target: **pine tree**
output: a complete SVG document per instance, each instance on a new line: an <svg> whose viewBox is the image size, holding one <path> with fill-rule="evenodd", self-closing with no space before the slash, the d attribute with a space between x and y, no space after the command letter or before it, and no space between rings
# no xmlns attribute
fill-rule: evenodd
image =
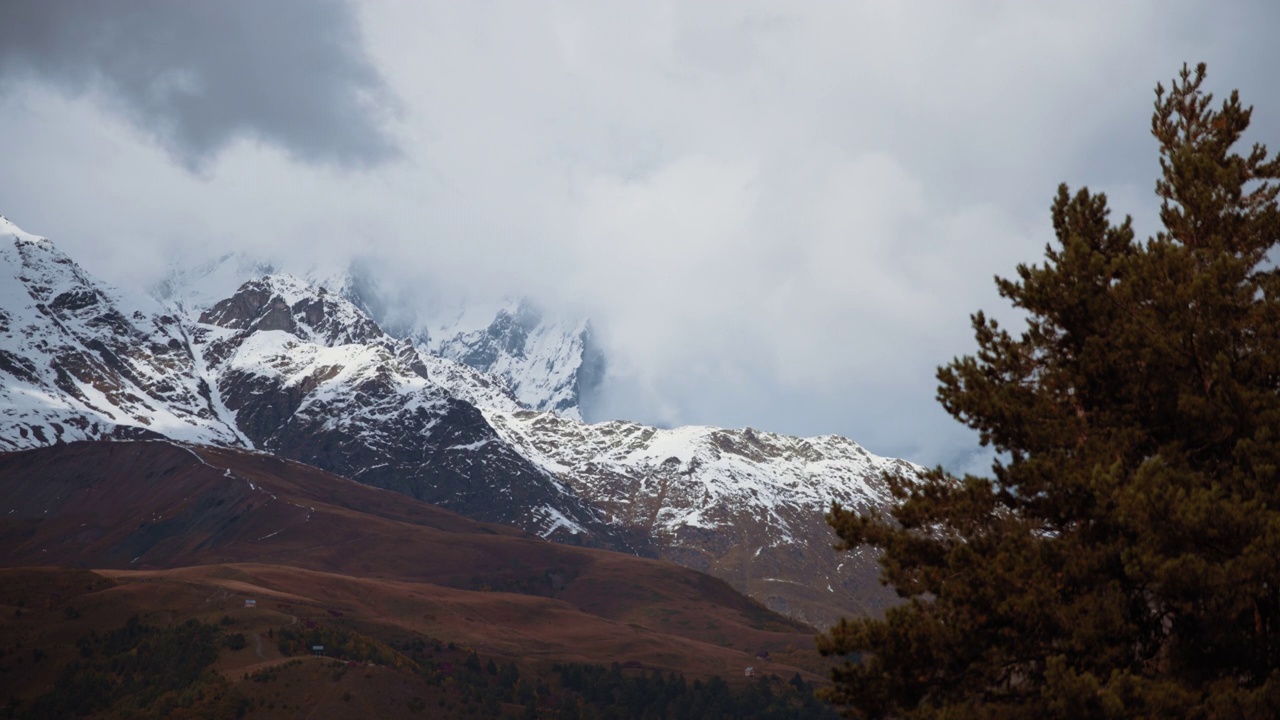
<svg viewBox="0 0 1280 720"><path fill-rule="evenodd" d="M862 516L834 505L829 519L847 550L867 543L883 548L883 576L906 601L880 619L843 620L818 641L824 654L857 657L837 669L829 696L856 716L913 718L1280 717L1280 277L1271 254L1280 240L1279 164L1258 144L1243 155L1233 151L1252 118L1235 93L1215 108L1201 66L1183 69L1168 90L1157 85L1152 131L1160 146L1161 232L1145 242L1136 242L1130 221L1112 224L1105 195L1060 187L1051 207L1055 238L1040 265L1018 267L1016 280L996 278L1000 294L1027 315L1026 328L1014 334L979 312L972 319L979 350L938 370L940 403L1000 453L990 478L956 477L937 468L917 482L892 481L897 504L888 515Z"/></svg>

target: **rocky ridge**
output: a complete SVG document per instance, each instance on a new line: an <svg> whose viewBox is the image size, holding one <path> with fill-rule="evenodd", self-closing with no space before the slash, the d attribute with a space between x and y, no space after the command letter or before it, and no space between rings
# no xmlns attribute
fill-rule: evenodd
<svg viewBox="0 0 1280 720"><path fill-rule="evenodd" d="M915 475L921 468L904 461L872 455L853 441L837 436L799 438L745 428L732 430L698 426L663 429L617 421L586 425L549 413L486 409L485 416L507 442L601 509L610 523L652 537L658 557L713 574L773 609L819 627L831 626L842 614L878 614L896 601L894 591L879 585L876 555L869 548L836 555L830 548L838 539L824 521L824 514L833 501L862 510L885 506L890 500L884 474Z"/></svg>
<svg viewBox="0 0 1280 720"><path fill-rule="evenodd" d="M547 313L529 298L507 298L494 302L423 303L380 282L377 272L358 260L338 274L311 273L308 278L314 284L347 298L394 337L411 340L425 354L448 359L488 375L488 382L504 383L510 396L524 409L555 412L577 420L598 390L606 370L605 357L588 319L571 315Z"/></svg>

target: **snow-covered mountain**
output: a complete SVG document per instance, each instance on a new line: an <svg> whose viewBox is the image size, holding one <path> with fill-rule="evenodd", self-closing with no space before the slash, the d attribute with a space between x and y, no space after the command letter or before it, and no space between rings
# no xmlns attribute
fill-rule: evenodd
<svg viewBox="0 0 1280 720"><path fill-rule="evenodd" d="M582 419L582 406L598 388L605 374L605 359L587 318L546 314L530 299L506 299L495 302L450 303L440 307L417 306L403 297L393 296L366 263L356 261L340 273L312 270L303 273L307 281L351 302L393 337L410 340L426 353L461 363L505 384L509 395L526 409L552 411L573 419ZM232 294L242 284L277 272L279 264L235 252L188 267L176 266L151 291L154 297L179 311L202 311Z"/></svg>
<svg viewBox="0 0 1280 720"><path fill-rule="evenodd" d="M829 549L835 538L822 519L832 500L863 509L888 502L882 474L919 472L912 464L872 455L850 440L834 436L798 438L757 431L691 427L663 430L627 422L582 423L571 401L591 371L590 325L543 318L524 302L403 325L399 337L385 331L368 311L370 291L342 281L315 282L271 272L271 267L235 256L171 275L152 298L130 297L92 278L51 244L0 219L0 449L17 449L76 439L166 436L190 442L244 447L321 467L357 481L405 493L483 520L509 523L550 539L657 556L716 575L777 610L821 627L844 615L878 612L894 601L892 592L880 586L872 549L837 555Z"/></svg>
<svg viewBox="0 0 1280 720"><path fill-rule="evenodd" d="M454 397L444 386L429 379L428 364L411 343L390 337L349 301L289 276L269 275L243 284L229 297L198 313L184 313L181 300L165 307L147 297L130 297L93 278L46 239L27 234L7 220L0 220L0 448L13 450L79 439L169 437L189 442L252 448L315 465L369 484L391 489L485 520L509 523L550 539L636 551L586 503L499 438L474 405ZM430 359L444 378L447 360Z"/></svg>
<svg viewBox="0 0 1280 720"><path fill-rule="evenodd" d="M627 422L609 422L587 425L549 413L487 409L485 416L507 442L602 509L610 522L652 538L659 556L722 578L776 610L823 628L851 612L877 614L895 601L893 592L879 585L875 553L865 550L837 555L830 548L838 540L823 519L833 500L855 509L882 507L890 500L883 474L915 475L921 468L904 461L874 456L851 440L836 436L801 438L747 429L729 430L710 427L655 428Z"/></svg>
<svg viewBox="0 0 1280 720"><path fill-rule="evenodd" d="M430 353L453 360L504 380L519 403L527 409L553 412L570 419L582 421L582 403L597 389L605 374L605 356L596 343L590 321L577 318L548 318L529 300L509 300L496 305L464 307L441 313L420 325L416 334Z"/></svg>
<svg viewBox="0 0 1280 720"><path fill-rule="evenodd" d="M393 339L348 300L288 275L272 275L243 284L234 295L201 312L192 332L195 347L215 381L219 400L233 416L233 423L257 449L305 462L364 483L398 491L483 520L503 522L555 539L633 550L588 504L498 438L476 407L434 380L423 356L408 340ZM439 368L442 362L433 358L430 364Z"/></svg>
<svg viewBox="0 0 1280 720"><path fill-rule="evenodd" d="M0 448L11 449L82 439L165 436L198 443L236 445L242 442L236 430L226 422L190 344L185 324L146 297L131 297L92 278L46 239L28 234L0 215L0 372Z"/></svg>

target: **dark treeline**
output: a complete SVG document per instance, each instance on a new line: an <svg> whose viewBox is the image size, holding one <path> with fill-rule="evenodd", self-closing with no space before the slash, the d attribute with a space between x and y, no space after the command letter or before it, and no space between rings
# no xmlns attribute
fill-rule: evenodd
<svg viewBox="0 0 1280 720"><path fill-rule="evenodd" d="M558 709L561 720L621 720L625 718L681 720L707 720L749 718L776 720L837 718L839 714L815 698L813 688L797 674L788 682L773 675L761 676L744 687L734 687L717 677L705 682L696 679L689 683L680 673L644 672L628 676L617 663L608 668L602 665L564 664L556 665L554 670L565 693Z"/></svg>
<svg viewBox="0 0 1280 720"><path fill-rule="evenodd" d="M241 717L249 707L246 698L231 688L227 680L210 668L218 656L222 640L220 627L193 620L174 626L159 628L142 624L135 615L122 627L104 634L92 632L77 641L81 657L67 664L60 672L54 688L24 708L11 705L7 713L10 717L41 718L79 717L89 715L111 717L165 718L184 708L186 716L215 719Z"/></svg>
<svg viewBox="0 0 1280 720"><path fill-rule="evenodd" d="M222 626L193 620L165 627L148 626L135 616L123 626L104 633L92 630L77 640L78 655L61 668L52 690L24 704L13 700L0 714L12 718L201 718L225 720L246 716L287 717L318 702L355 702L360 698L374 698L375 705L359 707L386 717L497 718L512 720L732 719L787 720L837 718L835 711L815 698L815 688L797 673L787 681L771 673L732 685L721 678L689 680L679 673L649 668L577 663L539 664L481 655L474 649L418 636L397 639L388 644L350 629L323 625L310 621L269 631L283 654L296 657L244 675L237 685L213 669L221 652L247 648L243 633L230 633L231 618L223 618ZM407 694L397 698L382 697L378 678L395 672ZM310 657L316 645L324 645L325 659Z"/></svg>
<svg viewBox="0 0 1280 720"><path fill-rule="evenodd" d="M557 663L549 668L520 670L514 662L489 660L451 643L417 638L401 642L396 648L412 661L430 685L459 691L458 710L476 707L484 717L553 718L560 720L688 719L724 720L735 719L787 720L839 718L833 708L815 698L815 688L797 673L789 681L772 674L758 677L745 685L732 685L720 678L688 681L682 674L651 669L631 669L614 662L610 667L601 664Z"/></svg>

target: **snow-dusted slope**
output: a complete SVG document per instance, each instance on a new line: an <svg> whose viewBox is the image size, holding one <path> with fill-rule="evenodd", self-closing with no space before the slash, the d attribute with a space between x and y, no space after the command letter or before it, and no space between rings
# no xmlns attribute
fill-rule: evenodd
<svg viewBox="0 0 1280 720"><path fill-rule="evenodd" d="M192 355L182 323L144 298L129 297L93 279L48 240L26 233L0 216L0 449L14 449L79 439L162 435L192 442L238 445L241 438L219 415L217 402L199 371L199 360Z"/></svg>
<svg viewBox="0 0 1280 720"><path fill-rule="evenodd" d="M921 469L907 462L872 455L852 440L836 436L800 438L746 429L726 430L709 427L686 427L664 430L621 421L587 425L552 414L489 409L485 414L503 438L604 511L612 523L653 537L661 557L719 576L777 610L822 627L852 612L877 612L892 602L892 593L875 583L878 571L873 554L867 551L838 556L829 549L836 539L822 518L833 500L852 508L880 507L889 501L883 473L914 475Z"/></svg>
<svg viewBox="0 0 1280 720"><path fill-rule="evenodd" d="M488 408L512 412L526 409L515 397L504 379L485 373L453 360L435 355L419 350L419 356L427 370L428 376L436 383L445 388L454 396L480 408Z"/></svg>
<svg viewBox="0 0 1280 720"><path fill-rule="evenodd" d="M589 321L580 318L548 317L527 300L512 300L494 305L459 307L418 324L415 334L432 354L448 358L505 380L522 406L532 410L551 411L571 419L582 420L581 406L585 396L594 391L604 375L604 356L595 344Z"/></svg>
<svg viewBox="0 0 1280 720"><path fill-rule="evenodd" d="M429 354L453 360L506 383L513 398L525 409L554 412L572 419L583 419L582 408L601 384L605 371L604 354L594 339L590 322L586 318L546 313L528 298L509 298L496 302L466 302L428 308L406 306L412 302L387 291L367 268L357 264L347 271L318 282L350 299L396 336L410 338Z"/></svg>

